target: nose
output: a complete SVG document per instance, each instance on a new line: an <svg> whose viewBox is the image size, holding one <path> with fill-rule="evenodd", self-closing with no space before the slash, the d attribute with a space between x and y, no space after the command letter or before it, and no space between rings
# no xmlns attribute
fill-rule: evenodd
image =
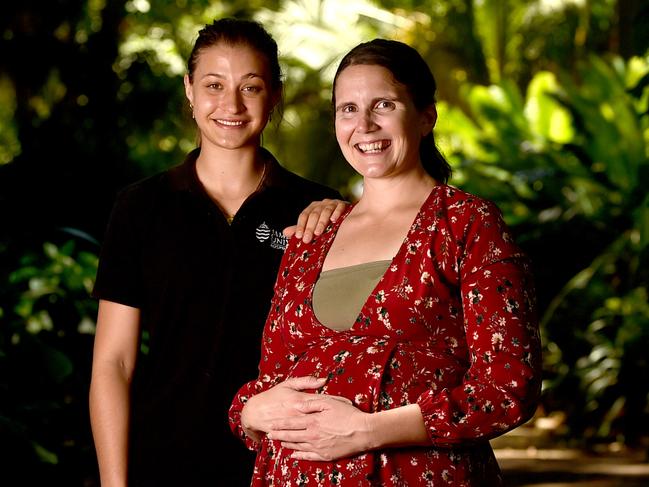
<svg viewBox="0 0 649 487"><path fill-rule="evenodd" d="M359 132L364 133L368 133L373 131L378 128L375 118L374 113L370 110L366 110L361 112L358 118L358 123L357 128Z"/></svg>
<svg viewBox="0 0 649 487"><path fill-rule="evenodd" d="M222 107L226 112L234 114L244 111L245 107L242 101L241 94L239 90L233 89L235 90L227 90L223 93L222 102Z"/></svg>

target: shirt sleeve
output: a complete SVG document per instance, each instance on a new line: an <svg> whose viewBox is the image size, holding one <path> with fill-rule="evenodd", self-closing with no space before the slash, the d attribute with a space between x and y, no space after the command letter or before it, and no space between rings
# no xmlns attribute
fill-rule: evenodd
<svg viewBox="0 0 649 487"><path fill-rule="evenodd" d="M270 310L263 330L258 378L243 385L235 395L229 411L229 421L232 432L243 441L250 450L258 450L259 444L247 437L241 425L241 411L250 397L265 391L286 379L287 373L297 360L298 356L290 352L286 346L282 333L284 316L283 309L283 301L288 292L287 279L291 262L295 253L295 246L299 239L292 238L283 256L279 269Z"/></svg>
<svg viewBox="0 0 649 487"><path fill-rule="evenodd" d="M540 341L535 306L535 292L527 258L514 243L497 207L491 203L482 201L475 212L471 213L464 231L463 245L458 246L458 267L464 324L470 364L461 384L454 388L446 388L440 392L426 391L418 400L430 438L433 443L441 446L474 440L490 439L516 427L531 417L535 410L540 393L541 363Z"/></svg>
<svg viewBox="0 0 649 487"><path fill-rule="evenodd" d="M98 270L92 296L96 298L115 302L129 306L139 308L142 300L141 255L141 236L142 226L137 216L139 214L135 191L131 189L125 189L119 194L113 207L101 250Z"/></svg>

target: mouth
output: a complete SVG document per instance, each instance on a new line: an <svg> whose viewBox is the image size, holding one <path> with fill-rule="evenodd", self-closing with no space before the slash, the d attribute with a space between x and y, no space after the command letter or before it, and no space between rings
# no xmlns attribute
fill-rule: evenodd
<svg viewBox="0 0 649 487"><path fill-rule="evenodd" d="M220 119L216 119L214 120L217 125L220 125L225 127L232 128L242 127L246 122L242 120L236 120Z"/></svg>
<svg viewBox="0 0 649 487"><path fill-rule="evenodd" d="M391 146L391 141L384 139L378 141L358 143L354 145L357 150L364 154L378 154L384 151Z"/></svg>

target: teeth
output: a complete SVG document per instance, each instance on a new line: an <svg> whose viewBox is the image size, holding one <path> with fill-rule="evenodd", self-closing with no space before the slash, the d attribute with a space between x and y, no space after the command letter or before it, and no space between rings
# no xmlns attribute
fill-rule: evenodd
<svg viewBox="0 0 649 487"><path fill-rule="evenodd" d="M365 153L375 153L379 152L388 146L389 146L389 142L385 141L376 141L378 142L366 143L361 143L357 144L358 149Z"/></svg>
<svg viewBox="0 0 649 487"><path fill-rule="evenodd" d="M239 121L223 120L220 119L216 121L219 123L228 126L240 126L244 124L244 122L243 121Z"/></svg>

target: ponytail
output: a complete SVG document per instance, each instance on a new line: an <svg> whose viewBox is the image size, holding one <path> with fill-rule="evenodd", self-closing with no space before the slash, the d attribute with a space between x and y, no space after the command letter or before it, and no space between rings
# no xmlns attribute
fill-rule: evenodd
<svg viewBox="0 0 649 487"><path fill-rule="evenodd" d="M423 137L420 143L420 158L423 166L427 173L440 183L446 184L451 175L452 169L437 147L435 142L433 133L431 132L424 137Z"/></svg>

